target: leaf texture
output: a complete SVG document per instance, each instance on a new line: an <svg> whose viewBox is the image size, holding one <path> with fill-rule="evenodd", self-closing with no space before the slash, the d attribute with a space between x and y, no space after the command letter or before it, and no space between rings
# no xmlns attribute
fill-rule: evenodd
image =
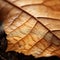
<svg viewBox="0 0 60 60"><path fill-rule="evenodd" d="M55 20L60 20L60 9L59 6L60 6L60 0L53 0L53 1L52 0L47 0L47 1L46 0L44 1L42 0L42 2L41 1L39 1L38 3L37 2L36 3L35 2L33 3L33 0L31 4L27 4L26 2L24 3L25 5L23 5L21 6L20 0L18 1L15 0L15 1L10 1L10 0L7 0L17 6L23 8L26 11L33 15L33 16L35 16L35 17L41 17L41 18L38 18L39 21L49 29L50 31L52 30L52 31L55 31L52 33L55 35L60 39L60 31L59 30L60 30L60 24L59 23L60 23L60 21L57 21L57 24L55 23L56 22ZM48 24L48 26L45 25L44 22L46 22ZM52 20L52 21L45 21L45 20ZM41 19L42 17L45 17L45 18ZM50 23L54 21L54 23ZM41 2L40 4L39 2ZM43 22L41 22L43 20ZM50 19L47 19L50 18ZM30 1L29 2L30 3ZM56 27L54 28L54 27ZM22 1L23 2L23 1ZM37 3L37 4L36 4ZM20 5L19 4L20 4ZM59 23L58 23L59 22ZM53 30L52 29L53 29Z"/></svg>
<svg viewBox="0 0 60 60"><path fill-rule="evenodd" d="M29 0L31 1L27 0L26 1L24 0L17 0L19 1L15 0L10 0L6 1L4 0L0 0L0 7L1 5L0 10L0 14L4 14L2 15L3 17L1 18L4 18L4 25L3 23L4 29L7 35L8 45L7 51L11 51L13 50L18 52L21 53L21 52L27 55L31 55L31 54L36 57L46 56L50 56L55 55L60 56L60 33L59 34L60 30L60 19L59 14L60 14L59 10L55 10L55 8L51 6L54 6L55 5L53 1L51 0L47 1L43 0L36 1L38 0ZM50 8L49 7L45 7L46 3L49 5L46 5L52 7L54 10L54 11ZM54 4L50 5L49 3L49 1L51 4L51 2ZM4 5L2 4L3 2L4 4ZM58 2L57 3L58 5ZM44 9L45 8L47 9Z"/></svg>
<svg viewBox="0 0 60 60"><path fill-rule="evenodd" d="M38 3L37 2L36 3L32 1L34 3L30 3L30 1L28 3L30 3L30 4L28 4L25 2L25 0L24 0L24 5L21 6L22 3L20 3L21 0L16 1L16 0L13 1L10 1L10 0L6 0L14 4L15 5L22 8L26 11L32 15L36 17L40 17L40 18L38 18L38 19L43 25L45 25L45 27L47 27L50 31L54 31L54 32L51 32L55 35L60 39L60 31L59 30L60 30L60 21L55 21L55 20L60 20L60 7L59 6L60 6L60 0L44 0L44 1L42 0L42 2L40 1L38 2ZM46 24L48 24L48 26L46 26L44 22L46 22ZM39 2L41 2L40 4ZM49 22L48 20L50 20ZM43 21L42 23L41 21ZM49 18L51 18L49 19ZM23 2L23 1L22 1ZM44 18L43 18L44 17ZM47 21L46 20L47 20ZM54 22L54 23L53 23ZM57 22L57 23L56 22Z"/></svg>
<svg viewBox="0 0 60 60"><path fill-rule="evenodd" d="M14 0L10 1L12 0L6 0L8 1L19 7L23 8L23 9L36 17L45 17L57 19L60 19L60 0L37 0L39 1L35 0L29 0L31 1L27 0L20 0L16 1L18 0Z"/></svg>
<svg viewBox="0 0 60 60"><path fill-rule="evenodd" d="M45 20L56 20L57 19L57 20L60 20L60 7L59 6L60 6L60 0L45 0L45 1L42 0L42 2L40 1L38 3L37 2L35 3L35 2L32 1L34 3L28 4L24 1L24 3L25 5L23 5L21 6L21 3L19 1L21 1L19 0L19 1L17 1L16 0L12 2L12 1L8 0L10 2L16 5L16 6L23 8L26 11L33 15L33 16L35 16L35 17L41 17L41 18L38 18L41 23L42 20L41 20L42 17L45 17L45 18L43 18L44 19L44 21L42 22L44 24ZM50 27L45 26L50 30L53 28L53 30L54 31L53 34L55 34L59 38L60 35L59 34L60 34L59 30L60 30L60 27L59 28L60 24L59 23L60 23L60 21L57 22L57 24L55 23L56 21L54 23L49 23L50 21L47 21L48 25L50 25ZM30 1L28 3L30 3ZM53 21L51 21L51 22L53 22ZM56 29L57 31L55 31ZM50 19L47 19L50 18ZM23 2L23 1L22 1ZM41 2L41 3L40 3ZM37 4L36 3L37 3ZM19 5L20 4L20 5ZM41 21L40 21L41 20ZM59 22L59 23L58 23ZM54 29L55 28L55 29Z"/></svg>

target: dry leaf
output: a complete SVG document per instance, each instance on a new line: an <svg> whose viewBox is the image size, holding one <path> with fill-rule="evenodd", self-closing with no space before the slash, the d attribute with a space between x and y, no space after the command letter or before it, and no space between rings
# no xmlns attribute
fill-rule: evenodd
<svg viewBox="0 0 60 60"><path fill-rule="evenodd" d="M30 12L28 13L22 9L17 7L16 5L14 5L7 1L4 0L0 0L0 14L2 14L2 18L4 18L4 23L3 26L4 26L4 29L7 35L7 40L8 40L8 48L7 48L7 51L11 51L12 50L16 51L20 53L21 52L27 55L29 55L32 54L33 56L35 56L35 57L41 57L41 56L51 56L51 55L57 55L57 56L60 56L60 53L59 52L60 52L60 36L59 36L59 33L58 33L59 31L58 32L55 32L55 30L60 30L59 26L57 26L57 25L60 25L59 23L59 20L60 18L58 16L57 17L56 16L50 16L50 18L52 17L53 19L47 19L47 18L38 18L38 19L36 17L41 17L41 16L35 16L35 17L34 16L32 16L33 14L29 14ZM37 0L35 0L35 2L34 3L32 3L32 0L31 1L25 0L30 3L29 4L36 4L39 3L39 4L45 1L44 0L41 0L41 2L39 3L39 2L37 2ZM55 25L55 23L51 21L54 21L57 22L57 25ZM12 2L16 0L8 0ZM52 28L49 27L53 24L54 26L52 26ZM55 17L58 18L55 20ZM43 15L43 17L44 17L44 15L45 13ZM57 27L54 27L54 26L57 26ZM24 3L24 1L22 3ZM47 23L49 24L47 25ZM25 5L26 3L24 4ZM48 16L45 16L48 17ZM2 3L4 3L2 4ZM3 4L5 4L3 5ZM45 22L43 23L43 22ZM22 0L21 0L22 1ZM34 1L34 0L33 1ZM48 3L48 2L47 3ZM17 3L18 4L18 3ZM21 5L22 6L22 5ZM38 14L38 13L37 13ZM45 20L45 21L44 20ZM49 21L48 21L49 20Z"/></svg>
<svg viewBox="0 0 60 60"><path fill-rule="evenodd" d="M6 0L19 7L19 8L23 8L26 11L35 17L38 17L38 19L44 26L47 27L49 30L52 31L53 34L56 35L60 39L60 31L59 30L60 30L60 0L42 0L41 1L39 0L39 2L36 0L34 2L30 0L29 2L28 0L25 1L25 0L22 1L20 0L17 1L18 0L10 1L10 0ZM24 5L23 6L21 2L24 2ZM29 3L27 4L26 1ZM48 20L50 20L48 21ZM42 2L41 2L42 1ZM58 21L57 21L58 20ZM45 22L45 23L44 23Z"/></svg>
<svg viewBox="0 0 60 60"><path fill-rule="evenodd" d="M31 14L36 17L48 17L49 18L60 19L60 0L37 0L39 1L35 0L29 0L31 1L27 0L20 0L16 1L18 0L14 0L10 1L12 0L6 0L17 6L23 8L23 9Z"/></svg>

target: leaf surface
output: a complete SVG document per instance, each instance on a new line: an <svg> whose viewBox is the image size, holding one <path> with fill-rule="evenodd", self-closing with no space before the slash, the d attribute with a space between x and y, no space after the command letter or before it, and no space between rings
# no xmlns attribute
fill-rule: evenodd
<svg viewBox="0 0 60 60"><path fill-rule="evenodd" d="M37 1L37 0L33 0L34 2L32 3L32 0L31 1L28 1L29 0L23 1L23 0L20 0L21 3L20 4L16 1L15 0L8 0L8 1L2 0L0 2L1 7L0 7L0 14L2 14L4 12L4 14L2 16L4 16L2 18L4 17L4 23L3 26L4 26L4 29L7 35L7 40L8 40L8 48L7 48L7 51L11 51L13 50L19 52L20 54L21 52L27 55L31 55L32 54L33 56L35 56L35 57L41 57L41 56L51 56L51 55L57 55L57 56L60 56L60 54L58 52L60 52L59 48L60 49L60 34L59 33L60 32L60 19L59 16L56 17L55 11L50 10L54 13L52 17L52 14L48 16L48 15L45 15L47 13L47 14L50 14L50 12L48 13L48 12L43 12L44 9L43 9L44 7L41 7L42 8L42 10L40 9L41 11L35 10L38 7L39 9L40 5L35 5L35 4L38 4L38 3L41 4L42 2L44 2L44 4L49 2L44 2L44 0L41 0L41 1L39 0L40 2ZM25 9L26 6L25 7L21 7L25 5L31 4L29 6L27 6L28 9ZM30 10L30 8L29 8L30 6L32 7L33 6L35 9L32 10ZM22 2L25 3L24 5L21 5L22 4ZM35 12L35 14L34 13L31 13L31 11ZM60 15L58 14L59 11L56 12L57 13L57 15ZM50 8L45 11L49 11ZM4 3L4 7L2 3ZM27 2L30 2L27 4ZM28 10L27 13L26 10ZM13 3L15 1L15 3ZM12 2L11 4L10 2ZM48 4L49 6L51 6ZM41 14L43 15L41 16ZM29 10L30 10L30 13ZM19 7L19 6L21 6ZM42 11L42 13L41 12ZM26 1L27 1L27 2ZM17 3L16 2L17 2ZM15 3L16 3L16 4ZM15 5L14 4L15 4ZM18 4L19 4L19 5ZM42 5L41 5L42 6ZM21 9L22 8L22 9ZM31 8L32 9L32 8ZM38 12L38 13L37 12ZM40 13L41 13L41 14ZM37 15L36 14L37 14ZM35 16L36 15L36 16Z"/></svg>

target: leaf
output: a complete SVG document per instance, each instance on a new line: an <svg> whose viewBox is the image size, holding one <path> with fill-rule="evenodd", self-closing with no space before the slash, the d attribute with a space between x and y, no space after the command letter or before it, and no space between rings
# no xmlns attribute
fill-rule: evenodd
<svg viewBox="0 0 60 60"><path fill-rule="evenodd" d="M1 4L0 11L1 9L0 13L4 15L1 16L3 16L2 19L4 16L4 24L3 22L4 29L7 35L8 45L7 51L12 51L13 50L18 52L21 53L21 52L27 55L31 55L31 54L35 56L35 57L48 56L55 55L60 56L60 53L56 52L59 51L60 51L59 48L60 50L60 39L52 32L51 31L51 30L46 27L48 26L45 26L45 22L43 25L43 21L45 20L45 18L43 19L43 17L41 22L40 19L35 18L37 17L32 16L32 14L27 13L27 12L13 4L9 2L4 0L0 0L0 6ZM2 3L4 3L4 7L3 4ZM15 0L11 0L13 1ZM46 19L47 21L47 18ZM50 22L49 23L50 25Z"/></svg>
<svg viewBox="0 0 60 60"><path fill-rule="evenodd" d="M56 19L59 20L60 17L59 13L60 14L60 8L59 8L60 3L59 3L60 1L59 0L54 0L52 1L52 0L49 0L49 1L44 1L42 0L43 2L41 3L40 4L36 2L36 3L34 1L33 6L32 3L31 4L28 4L24 1L24 3L25 5L23 5L21 6L20 0L18 1L15 0L15 2L12 2L12 1L8 0L9 2L11 2L19 7L22 7L26 11L35 16L36 15L36 17L46 17L46 18L43 18L45 20L45 19L51 18L51 20L56 20ZM52 27L51 25L54 25L54 24L51 23L51 25L49 23L50 27L47 27L50 30L50 28L53 28L54 29L53 27L55 26ZM60 28L60 27L57 27L60 26L59 22L58 24L55 25L56 26L56 28ZM55 34L58 35L59 38L60 34L58 34L59 33L59 31L54 33ZM41 18L39 20L41 22L40 20L41 20ZM44 23L44 20L43 23ZM60 21L57 21L60 22ZM50 16L50 15L52 15ZM30 1L29 1L30 2ZM41 1L40 1L41 2ZM56 2L56 3L55 3ZM37 4L36 3L37 3ZM20 4L20 5L19 5ZM53 16L52 16L53 15ZM48 23L48 22L47 22Z"/></svg>
<svg viewBox="0 0 60 60"><path fill-rule="evenodd" d="M42 0L42 2L40 1L41 3L38 2L38 3L37 2L36 3L34 2L34 3L30 3L30 1L29 1L30 4L28 4L24 1L24 5L21 6L22 3L20 3L21 0L18 1L14 0L15 2L13 2L9 0L6 0L17 6L20 8L20 7L23 8L26 11L32 15L36 17L41 17L41 18L38 18L39 21L46 27L51 31L52 28L54 32L52 33L55 35L60 39L60 33L59 33L60 31L59 30L60 30L60 27L59 26L60 26L60 21L57 21L57 25L55 20L60 20L60 8L59 8L59 5L60 5L60 0L49 0L49 1L44 1ZM46 23L48 23L49 26L46 26L44 22L45 22L45 20L53 20L53 21L46 21ZM43 20L43 22L41 22ZM52 22L54 22L53 24ZM56 29L57 31L55 31ZM45 18L42 18L45 17ZM50 18L50 19L47 19ZM37 3L37 4L36 3ZM55 22L54 21L55 21Z"/></svg>
<svg viewBox="0 0 60 60"><path fill-rule="evenodd" d="M31 14L36 17L48 17L49 18L60 19L60 0L38 0L40 1L34 0L29 0L31 1L27 0L17 0L19 1L15 0L11 1L12 0L6 0L17 6L23 8L23 9Z"/></svg>
<svg viewBox="0 0 60 60"><path fill-rule="evenodd" d="M47 28L51 30L49 31L53 31L51 32L58 37L60 40L60 20L56 19L48 19L38 18L40 22L44 24ZM45 22L46 23L44 23L44 22Z"/></svg>
<svg viewBox="0 0 60 60"><path fill-rule="evenodd" d="M37 0L39 1L35 0L17 0L19 1L15 0L5 0L11 2L19 6L22 6L32 4L38 4L39 2L39 4L44 2L46 0Z"/></svg>

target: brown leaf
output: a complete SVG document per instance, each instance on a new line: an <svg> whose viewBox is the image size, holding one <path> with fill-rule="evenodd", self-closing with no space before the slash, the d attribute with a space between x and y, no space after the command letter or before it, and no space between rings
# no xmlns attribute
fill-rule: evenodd
<svg viewBox="0 0 60 60"><path fill-rule="evenodd" d="M4 24L3 24L5 31L7 35L8 45L7 51L11 51L12 50L16 51L20 53L21 52L27 55L30 55L31 54L35 56L35 57L48 56L55 55L60 56L60 52L59 54L58 52L60 48L60 37L58 32L54 32L55 30L59 30L59 27L54 27L52 26L52 28L48 27L51 26L52 24L55 26L59 25L59 18L56 19L58 20L52 19L50 19L50 20L46 18L47 19L43 18L38 18L38 19L35 17L31 15L33 14L28 14L31 12L28 13L22 9L17 7L16 5L10 3L10 2L2 0L0 0L0 3L1 7L0 8L1 12L0 10L1 15L4 11L4 14L2 15L3 17L1 18L5 17L4 20ZM32 0L30 1L26 0L26 1L30 3L28 4L31 4ZM32 3L33 4L38 3L37 0L34 1L36 2ZM57 25L54 25L56 23L50 21L54 21L57 22ZM52 18L55 18L55 16L52 16ZM10 1L13 2L14 0L11 1L12 0L8 0ZM25 2L22 0L21 0L21 1ZM44 1L40 0L42 1L40 3ZM47 25L48 22L49 25ZM4 3L4 7L3 5ZM39 15L38 17L40 17Z"/></svg>
<svg viewBox="0 0 60 60"><path fill-rule="evenodd" d="M39 1L35 0L29 0L31 1L27 0L20 0L16 1L18 0L14 0L10 1L12 0L6 0L8 1L19 7L23 8L23 9L31 14L36 17L45 17L57 19L60 19L60 0L37 0Z"/></svg>
<svg viewBox="0 0 60 60"><path fill-rule="evenodd" d="M54 32L52 33L55 35L60 39L60 33L59 33L60 31L59 30L60 30L60 21L57 21L57 24L55 20L60 20L60 9L59 6L60 6L60 0L42 0L42 3L40 3L38 2L38 3L37 2L35 3L35 2L34 3L30 3L30 1L29 2L30 4L28 4L24 1L24 5L21 6L22 3L20 3L21 2L21 0L18 1L14 0L15 2L13 2L9 0L6 0L17 6L20 8L20 7L23 8L26 11L32 15L36 17L42 17L37 19L38 19L42 24L45 25L45 27L47 27L51 31L52 28ZM48 26L46 26L44 22L46 22L48 24ZM48 20L53 20L53 21L48 21ZM43 17L45 17L44 19ZM46 19L47 21L45 21ZM43 21L42 23L41 21ZM54 30L57 30L57 31ZM19 5L19 4L21 4ZM22 2L23 2L23 1ZM41 2L41 1L40 1ZM36 3L37 3L37 4ZM50 19L49 18L50 18ZM44 21L43 21L44 20ZM58 31L58 32L57 32Z"/></svg>

